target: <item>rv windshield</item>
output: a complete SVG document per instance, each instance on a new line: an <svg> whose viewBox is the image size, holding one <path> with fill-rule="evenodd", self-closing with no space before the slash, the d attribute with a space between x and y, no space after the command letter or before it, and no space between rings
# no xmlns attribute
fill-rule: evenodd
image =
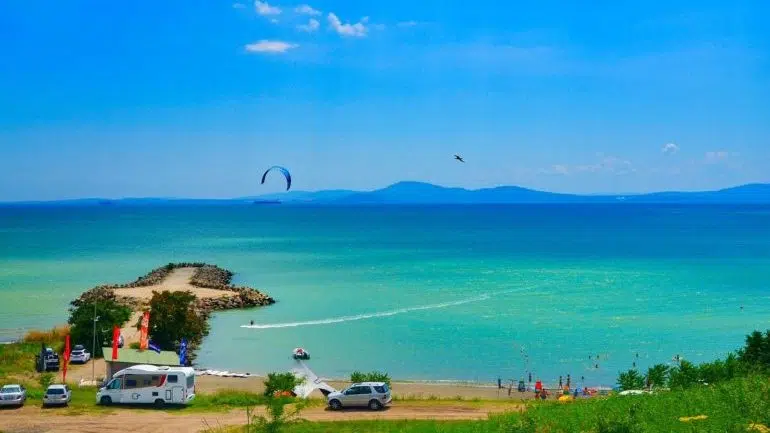
<svg viewBox="0 0 770 433"><path fill-rule="evenodd" d="M194 386L194 375L189 375L191 376L187 376L187 388L193 388Z"/></svg>

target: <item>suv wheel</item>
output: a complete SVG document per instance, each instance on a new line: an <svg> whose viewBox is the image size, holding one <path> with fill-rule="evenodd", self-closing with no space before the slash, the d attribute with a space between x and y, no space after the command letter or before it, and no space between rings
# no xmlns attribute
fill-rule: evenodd
<svg viewBox="0 0 770 433"><path fill-rule="evenodd" d="M369 409L376 411L381 410L383 406L382 405L378 400L374 400L374 399L370 401L368 405Z"/></svg>
<svg viewBox="0 0 770 433"><path fill-rule="evenodd" d="M335 399L334 399L329 402L329 407L333 410L338 410L342 409L342 405L340 401Z"/></svg>

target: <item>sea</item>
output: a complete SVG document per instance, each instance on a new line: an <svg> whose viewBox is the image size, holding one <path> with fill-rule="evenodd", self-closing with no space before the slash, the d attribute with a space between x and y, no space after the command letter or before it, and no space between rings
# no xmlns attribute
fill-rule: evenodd
<svg viewBox="0 0 770 433"><path fill-rule="evenodd" d="M770 206L578 204L566 205L317 207L280 205L0 207L0 341L12 341L28 330L66 323L68 303L86 289L99 284L128 282L167 262L206 261L235 271L234 283L256 287L278 300L270 307L216 313L197 360L199 367L257 374L291 369L291 350L301 346L312 355L308 365L321 377L342 378L354 371L382 371L399 380L497 382L529 376L554 384L560 376L593 385L612 385L620 371L668 362L676 355L694 362L713 360L739 348L750 331L770 329Z"/></svg>

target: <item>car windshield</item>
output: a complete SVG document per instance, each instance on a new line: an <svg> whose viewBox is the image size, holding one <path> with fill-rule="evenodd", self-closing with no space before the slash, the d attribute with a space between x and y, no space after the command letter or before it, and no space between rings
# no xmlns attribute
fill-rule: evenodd
<svg viewBox="0 0 770 433"><path fill-rule="evenodd" d="M20 388L15 386L11 386L7 387L3 387L0 391L0 393L17 393L21 392Z"/></svg>
<svg viewBox="0 0 770 433"><path fill-rule="evenodd" d="M59 395L64 394L64 389L60 388L49 388L47 392L47 394L52 395Z"/></svg>

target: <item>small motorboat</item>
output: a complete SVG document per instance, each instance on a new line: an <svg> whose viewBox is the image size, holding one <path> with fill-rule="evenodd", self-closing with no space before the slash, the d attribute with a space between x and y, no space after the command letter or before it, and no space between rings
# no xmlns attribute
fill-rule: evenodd
<svg viewBox="0 0 770 433"><path fill-rule="evenodd" d="M296 348L292 351L292 355L293 359L298 360L309 360L310 356L308 352L301 348Z"/></svg>

